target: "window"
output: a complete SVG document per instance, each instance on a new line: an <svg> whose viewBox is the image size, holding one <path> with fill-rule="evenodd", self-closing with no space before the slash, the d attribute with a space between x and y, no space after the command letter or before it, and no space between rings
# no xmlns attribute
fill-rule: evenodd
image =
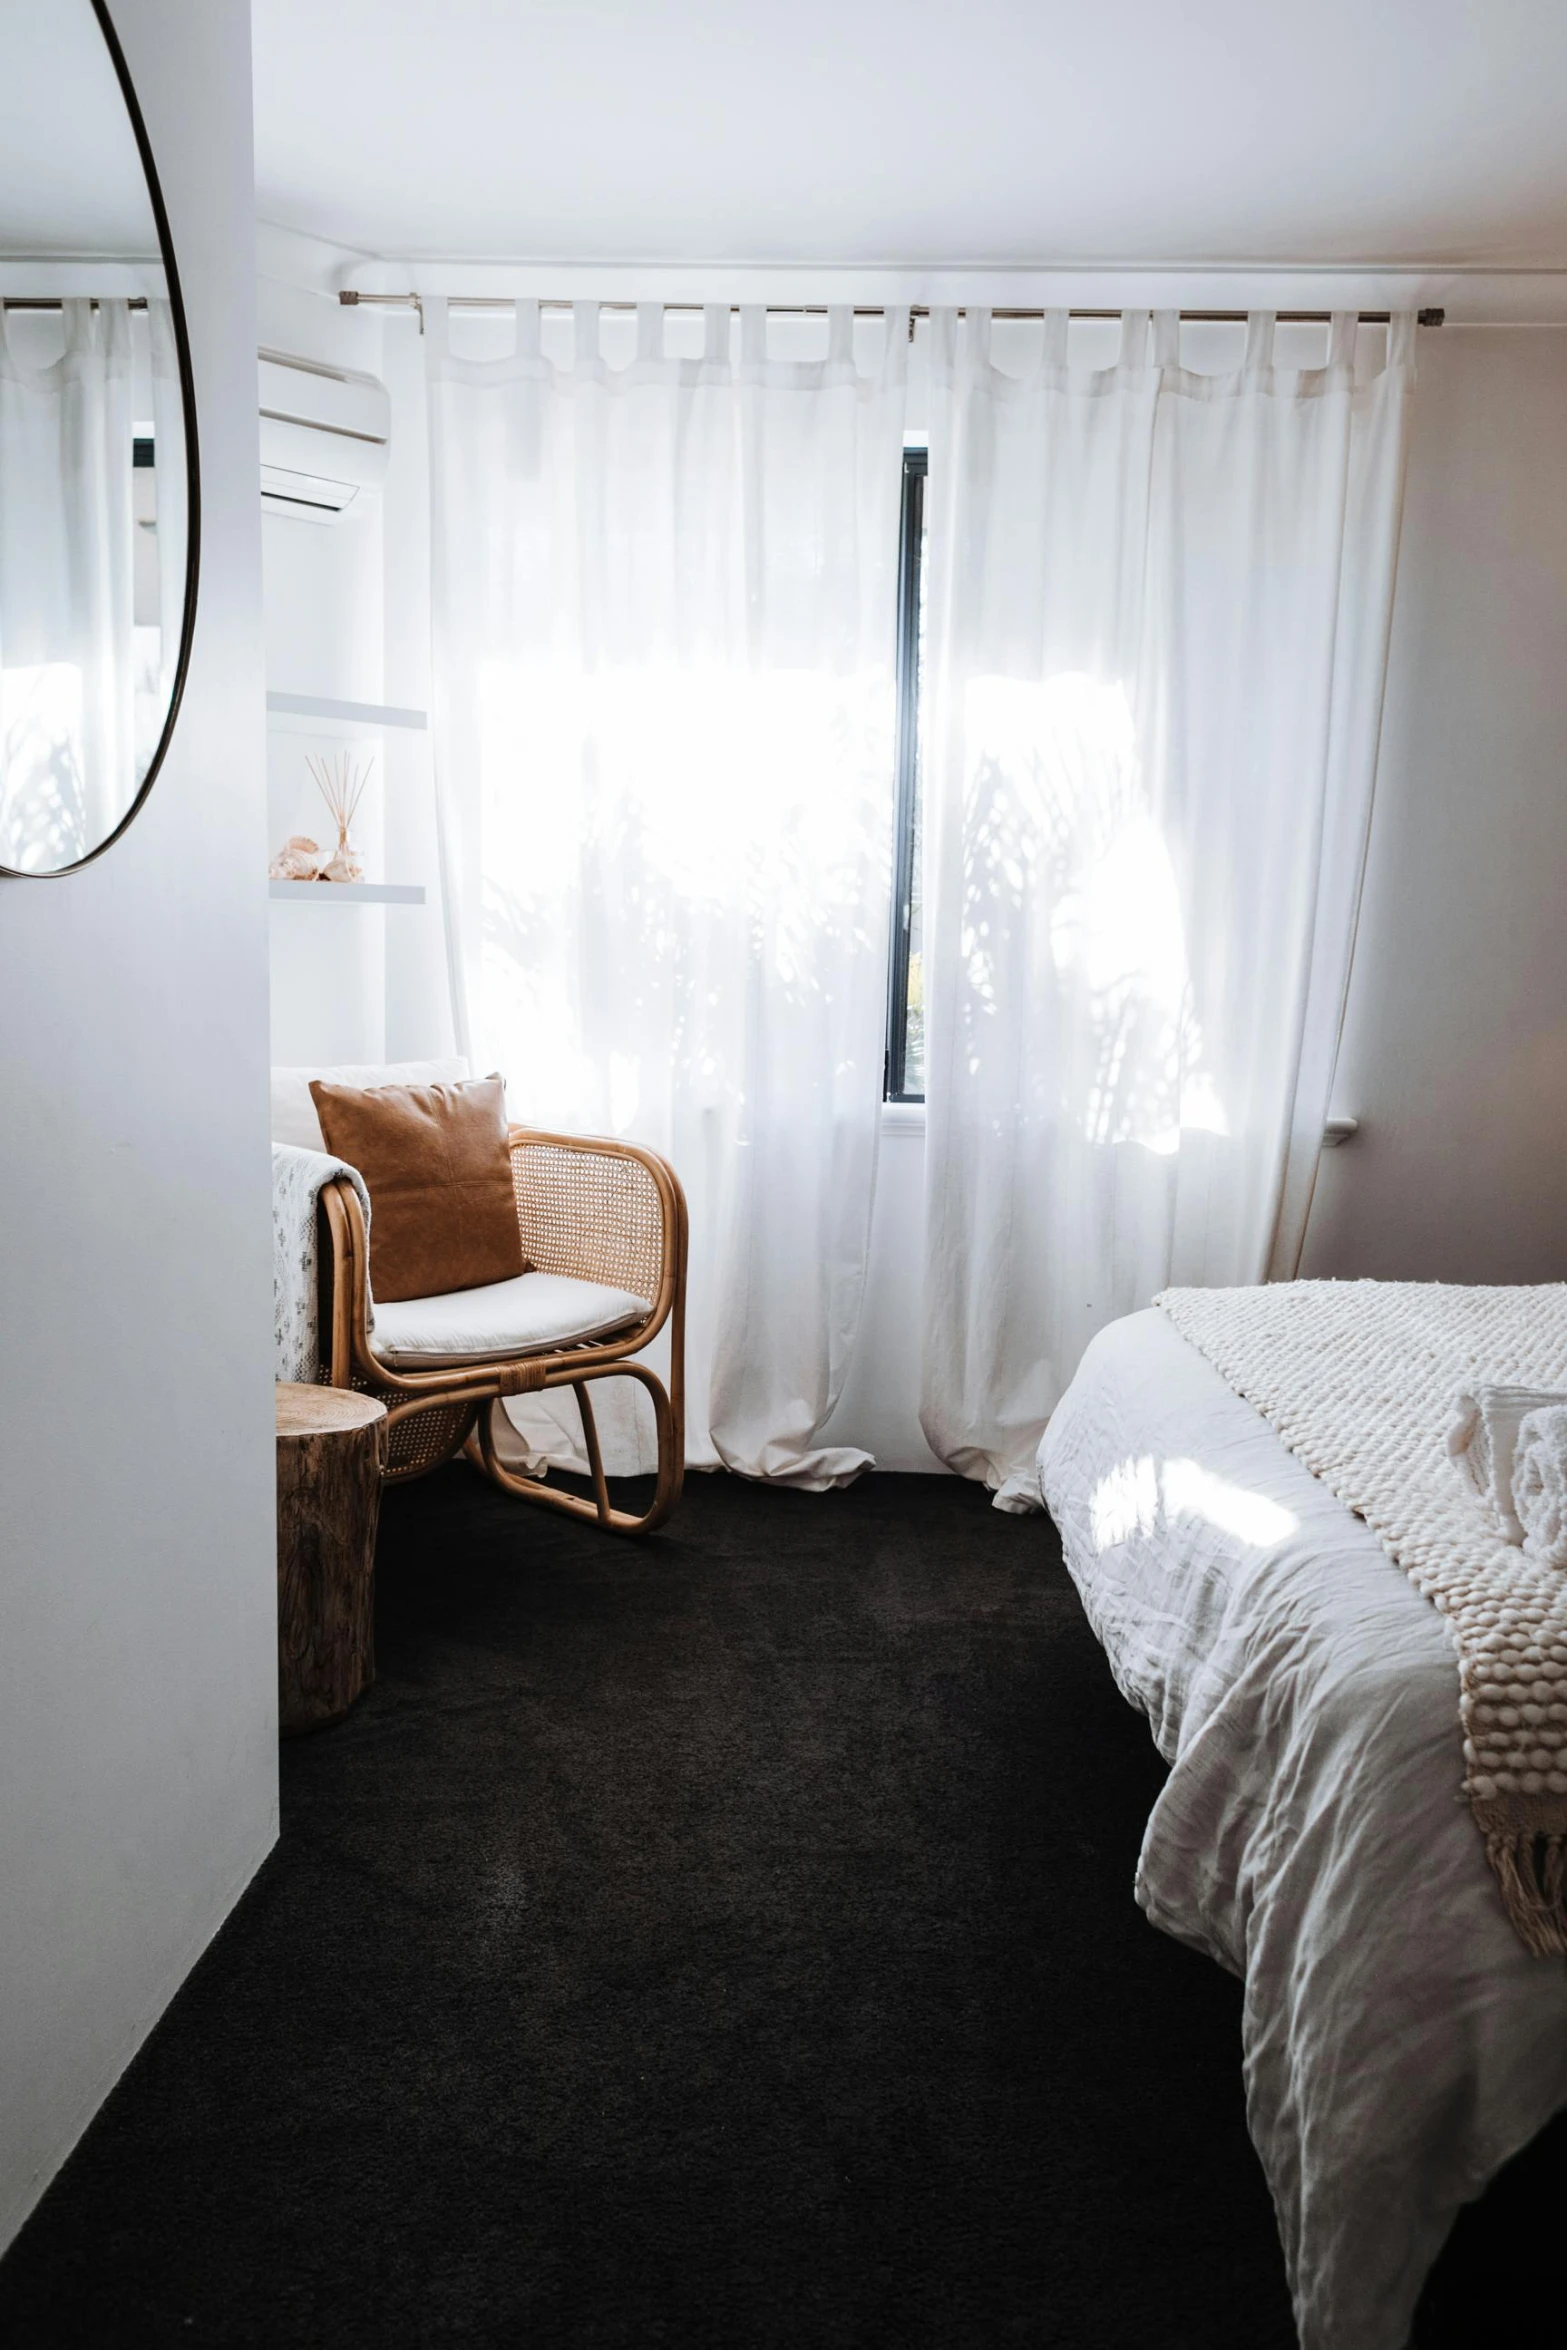
<svg viewBox="0 0 1567 2350"><path fill-rule="evenodd" d="M904 452L898 591L897 682L897 781L893 916L885 1093L891 1101L923 1101L925 1092L924 1015L921 861L921 695L925 625L924 573L927 449L909 446Z"/></svg>

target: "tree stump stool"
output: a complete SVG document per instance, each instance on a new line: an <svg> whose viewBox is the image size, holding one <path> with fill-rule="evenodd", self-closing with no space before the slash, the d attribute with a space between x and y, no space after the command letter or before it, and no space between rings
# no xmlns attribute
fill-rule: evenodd
<svg viewBox="0 0 1567 2350"><path fill-rule="evenodd" d="M308 1731L339 1720L374 1679L373 1626L373 1562L381 1483L384 1405L351 1390L304 1384L276 1385L279 1664L279 1726L284 1735Z"/></svg>

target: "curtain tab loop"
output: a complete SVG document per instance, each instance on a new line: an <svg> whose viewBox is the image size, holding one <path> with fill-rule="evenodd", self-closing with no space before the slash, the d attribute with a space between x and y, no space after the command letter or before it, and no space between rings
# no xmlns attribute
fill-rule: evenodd
<svg viewBox="0 0 1567 2350"><path fill-rule="evenodd" d="M1050 370L1064 369L1068 363L1068 345L1069 311L1063 307L1045 310L1044 321L1043 366Z"/></svg>
<svg viewBox="0 0 1567 2350"><path fill-rule="evenodd" d="M828 312L828 339L827 362L829 366L838 365L853 366L853 309L847 305L830 305Z"/></svg>
<svg viewBox="0 0 1567 2350"><path fill-rule="evenodd" d="M1247 322L1247 338L1243 372L1250 378L1271 369L1274 362L1274 333L1276 314L1270 310L1249 312Z"/></svg>
<svg viewBox="0 0 1567 2350"><path fill-rule="evenodd" d="M906 376L909 350L912 338L908 305L889 306L884 309L884 341L881 372L883 381L888 384L901 383Z"/></svg>
<svg viewBox="0 0 1567 2350"><path fill-rule="evenodd" d="M1123 311L1121 325L1121 342L1117 365L1122 369L1143 369L1147 364L1147 353L1150 313L1145 308Z"/></svg>
<svg viewBox="0 0 1567 2350"><path fill-rule="evenodd" d="M1179 310L1162 308L1153 314L1154 365L1161 370L1177 368L1180 363L1179 349L1180 319Z"/></svg>
<svg viewBox="0 0 1567 2350"><path fill-rule="evenodd" d="M514 355L518 360L530 362L539 360L542 352L542 340L540 304L536 298L517 299L514 308ZM445 325L443 301L442 335L444 340Z"/></svg>
<svg viewBox="0 0 1567 2350"><path fill-rule="evenodd" d="M578 370L599 360L599 336L600 306L596 301L580 300L572 304L574 336L573 366Z"/></svg>
<svg viewBox="0 0 1567 2350"><path fill-rule="evenodd" d="M987 366L992 364L992 334L993 318L991 309L969 307L963 313L965 343L968 357L975 366Z"/></svg>
<svg viewBox="0 0 1567 2350"><path fill-rule="evenodd" d="M1329 333L1328 362L1329 368L1354 369L1358 323L1358 313L1354 311L1334 311L1331 316Z"/></svg>
<svg viewBox="0 0 1567 2350"><path fill-rule="evenodd" d="M635 360L638 365L661 361L664 355L664 314L662 305L656 302L644 301L636 304L636 347Z"/></svg>
<svg viewBox="0 0 1567 2350"><path fill-rule="evenodd" d="M128 362L131 348L130 310L126 302L105 300L100 307L100 315L103 322L104 344L105 353L110 362L117 365Z"/></svg>
<svg viewBox="0 0 1567 2350"><path fill-rule="evenodd" d="M1386 363L1388 367L1413 368L1415 357L1417 317L1414 311L1393 312L1389 320Z"/></svg>
<svg viewBox="0 0 1567 2350"><path fill-rule="evenodd" d="M929 317L929 363L932 369L950 371L955 364L958 314L952 307L932 308Z"/></svg>
<svg viewBox="0 0 1567 2350"><path fill-rule="evenodd" d="M179 373L177 353L173 333L171 308L167 299L149 298L147 313L154 375L177 382Z"/></svg>
<svg viewBox="0 0 1567 2350"><path fill-rule="evenodd" d="M729 356L730 328L730 312L728 304L709 303L703 306L704 342L702 360L703 366L727 364Z"/></svg>

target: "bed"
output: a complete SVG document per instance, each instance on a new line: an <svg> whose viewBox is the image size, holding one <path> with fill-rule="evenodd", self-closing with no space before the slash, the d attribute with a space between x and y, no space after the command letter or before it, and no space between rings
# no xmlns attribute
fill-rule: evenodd
<svg viewBox="0 0 1567 2350"><path fill-rule="evenodd" d="M1512 1928L1465 1800L1454 1647L1445 1621L1389 1558L1377 1536L1321 1483L1160 1311L1120 1320L1095 1338L1039 1449L1041 1492L1061 1531L1066 1561L1121 1692L1146 1715L1171 1772L1147 1825L1134 1892L1152 1922L1244 1978L1243 2049L1249 2126L1274 2197L1303 2350L1403 2350L1421 2285L1457 2213L1567 2102L1567 1962L1530 1956Z"/></svg>

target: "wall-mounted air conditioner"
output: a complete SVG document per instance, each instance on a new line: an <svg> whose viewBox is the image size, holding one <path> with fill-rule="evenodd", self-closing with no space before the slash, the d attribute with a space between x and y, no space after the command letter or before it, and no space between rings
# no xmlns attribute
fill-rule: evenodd
<svg viewBox="0 0 1567 2350"><path fill-rule="evenodd" d="M259 355L261 498L266 510L321 523L334 522L366 489L377 488L385 478L389 456L390 402L385 386L372 376L265 349Z"/></svg>

